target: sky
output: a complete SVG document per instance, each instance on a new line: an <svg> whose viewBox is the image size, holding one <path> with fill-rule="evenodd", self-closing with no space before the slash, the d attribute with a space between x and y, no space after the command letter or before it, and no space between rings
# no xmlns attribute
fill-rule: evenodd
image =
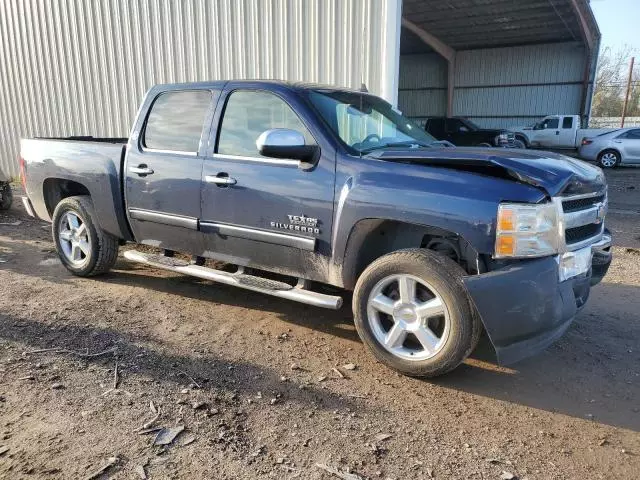
<svg viewBox="0 0 640 480"><path fill-rule="evenodd" d="M640 22L640 0L591 0L591 6L599 26L602 35L601 50L605 47L610 47L615 51L621 49L626 43L635 49L635 54L640 56L640 34L638 26Z"/></svg>

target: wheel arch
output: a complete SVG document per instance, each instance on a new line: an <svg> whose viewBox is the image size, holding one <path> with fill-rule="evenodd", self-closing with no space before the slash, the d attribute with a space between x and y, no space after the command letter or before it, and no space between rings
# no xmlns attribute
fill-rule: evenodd
<svg viewBox="0 0 640 480"><path fill-rule="evenodd" d="M84 185L78 182L71 180L53 177L44 180L43 185L43 198L49 217L52 217L54 211L59 202L68 197L82 195L91 196L88 188Z"/></svg>
<svg viewBox="0 0 640 480"><path fill-rule="evenodd" d="M520 140L525 144L526 148L530 148L530 143L528 137L524 134L519 132L514 134L514 138L518 140Z"/></svg>
<svg viewBox="0 0 640 480"><path fill-rule="evenodd" d="M611 152L617 154L619 158L619 161L618 165L622 163L623 159L623 155L622 155L621 151L614 147L607 147L603 149L598 153L596 157L599 163L601 156L608 152Z"/></svg>
<svg viewBox="0 0 640 480"><path fill-rule="evenodd" d="M435 251L453 259L468 273L474 274L486 271L483 258L475 248L459 234L439 227L412 223L389 219L362 219L353 226L349 235L342 264L343 286L348 289L353 289L361 273L374 261L382 256L395 251L411 248L424 248Z"/></svg>

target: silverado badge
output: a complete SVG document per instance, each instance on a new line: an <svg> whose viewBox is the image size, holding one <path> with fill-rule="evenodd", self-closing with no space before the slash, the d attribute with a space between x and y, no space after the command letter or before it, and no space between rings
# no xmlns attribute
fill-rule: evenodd
<svg viewBox="0 0 640 480"><path fill-rule="evenodd" d="M309 233L317 235L321 233L318 227L319 223L318 219L305 216L306 215L288 215L289 223L282 223L274 221L270 222L271 227L274 228L283 229L298 232Z"/></svg>

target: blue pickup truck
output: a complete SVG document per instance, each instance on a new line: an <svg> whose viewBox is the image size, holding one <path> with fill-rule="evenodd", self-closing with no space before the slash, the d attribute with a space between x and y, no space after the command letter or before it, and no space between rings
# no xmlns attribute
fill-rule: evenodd
<svg viewBox="0 0 640 480"><path fill-rule="evenodd" d="M92 276L107 272L116 262L119 246L132 242L158 247L158 254L126 249L125 259L319 307L338 309L351 290L355 324L360 337L381 362L410 376L437 376L456 368L471 353L485 329L501 363L511 363L540 351L562 335L588 299L590 288L603 278L611 261L611 236L603 224L607 206L607 184L601 169L580 161L550 153L488 148L446 148L383 100L367 93L326 86L269 81L223 81L155 86L146 95L128 139L82 137L22 139L20 169L26 196L22 199L29 214L51 222L53 238L62 264L76 276ZM211 258L236 267L222 270L211 268Z"/></svg>

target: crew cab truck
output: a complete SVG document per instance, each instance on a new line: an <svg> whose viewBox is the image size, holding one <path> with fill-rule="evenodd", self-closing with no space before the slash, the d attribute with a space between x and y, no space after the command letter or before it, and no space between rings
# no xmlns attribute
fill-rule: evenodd
<svg viewBox="0 0 640 480"><path fill-rule="evenodd" d="M596 129L590 128L585 129L581 128L581 123L580 116L576 115L550 115L545 117L539 122L532 126L522 126L512 127L508 129L514 133L516 141L524 143L527 148L573 149L579 149L583 138L590 136L595 136L613 130L609 128Z"/></svg>
<svg viewBox="0 0 640 480"><path fill-rule="evenodd" d="M344 291L353 291L353 312L358 335L381 362L405 374L415 376L438 376L456 367L472 352L484 327L501 363L511 363L539 351L563 334L586 301L591 287L601 281L611 261L611 238L604 226L608 189L601 169L563 156L512 149L446 148L377 96L332 87L268 81L222 81L152 87L144 99L128 139L22 139L20 163L27 211L52 223L52 234L60 260L74 275L91 276L104 273L114 266L120 244L135 242L159 248L158 254L127 249L125 259L315 306L339 309ZM238 267L233 273L208 267L205 259L217 259Z"/></svg>
<svg viewBox="0 0 640 480"><path fill-rule="evenodd" d="M518 148L525 148L524 142L516 141L514 133L501 129L487 129L481 128L468 119L456 117L431 117L426 120L425 129L428 133L437 139L443 141L448 141L457 146L505 147Z"/></svg>

